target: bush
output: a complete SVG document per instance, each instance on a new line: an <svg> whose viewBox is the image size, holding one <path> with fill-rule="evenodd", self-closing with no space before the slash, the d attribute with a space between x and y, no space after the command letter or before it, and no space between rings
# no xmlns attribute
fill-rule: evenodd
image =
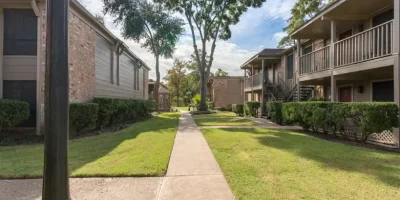
<svg viewBox="0 0 400 200"><path fill-rule="evenodd" d="M240 116L244 116L244 105L242 104L233 104L232 107L232 111L236 114Z"/></svg>
<svg viewBox="0 0 400 200"><path fill-rule="evenodd" d="M95 103L73 103L68 107L70 108L69 113L69 120L70 128L71 132L74 132L79 133L81 130L89 128L95 128L99 110L99 105Z"/></svg>
<svg viewBox="0 0 400 200"><path fill-rule="evenodd" d="M398 106L394 103L390 102L386 103L382 102L366 102L364 103L353 103L349 104L349 116L354 123L358 126L359 130L362 135L362 140L366 141L371 134L376 133L380 133L386 130L393 130L393 127L399 127L399 110ZM356 134L355 136L356 140L357 138Z"/></svg>
<svg viewBox="0 0 400 200"><path fill-rule="evenodd" d="M247 117L258 117L258 110L260 107L260 102L245 102L244 107L244 116Z"/></svg>
<svg viewBox="0 0 400 200"><path fill-rule="evenodd" d="M214 103L212 102L206 102L207 106L208 111L209 110L213 110L214 108Z"/></svg>
<svg viewBox="0 0 400 200"><path fill-rule="evenodd" d="M326 101L325 97L311 97L307 100L310 101Z"/></svg>
<svg viewBox="0 0 400 200"><path fill-rule="evenodd" d="M280 125L284 124L283 123L282 108L282 102L268 102L267 105L267 110L268 116L272 119L270 120Z"/></svg>
<svg viewBox="0 0 400 200"><path fill-rule="evenodd" d="M28 120L30 113L29 108L29 104L26 102L15 100L4 99L0 99L0 132L5 129L13 128L14 127L26 120Z"/></svg>
<svg viewBox="0 0 400 200"><path fill-rule="evenodd" d="M346 136L344 132L344 127L346 120L351 120L358 130L353 132L355 139L364 141L368 140L369 136L374 133L380 133L386 130L391 130L395 127L399 127L399 112L396 103L360 102L349 103L327 102L296 102L294 103L286 103L282 105L282 109L283 119L285 123L297 123L306 130L318 131L322 129L326 133L330 131L335 134L338 132Z"/></svg>
<svg viewBox="0 0 400 200"><path fill-rule="evenodd" d="M192 99L192 106L197 108L199 111L200 101L201 103L201 98L200 94L196 94Z"/></svg>
<svg viewBox="0 0 400 200"><path fill-rule="evenodd" d="M152 111L153 111L155 106L154 101L146 100L121 99L113 98L106 98L100 97L102 98L94 98L93 102L98 104L99 108L97 124L97 128L101 128L113 125L117 125L124 122L129 121L138 121L146 118L150 116Z"/></svg>

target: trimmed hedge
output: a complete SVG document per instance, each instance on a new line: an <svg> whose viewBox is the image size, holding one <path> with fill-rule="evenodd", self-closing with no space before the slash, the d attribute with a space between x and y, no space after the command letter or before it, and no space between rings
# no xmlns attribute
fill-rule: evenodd
<svg viewBox="0 0 400 200"><path fill-rule="evenodd" d="M144 119L150 116L151 113L154 109L154 101L146 100L121 99L113 98L105 98L94 98L93 102L99 104L99 110L97 124L97 128L101 128L113 125L117 125L124 122L129 121L136 121Z"/></svg>
<svg viewBox="0 0 400 200"><path fill-rule="evenodd" d="M99 105L95 103L71 103L69 109L70 107L69 114L69 120L70 128L71 132L78 133L82 130L88 128L95 128L97 119L98 119Z"/></svg>
<svg viewBox="0 0 400 200"><path fill-rule="evenodd" d="M15 100L4 99L0 99L0 132L5 129L7 129L12 128L21 123L29 118L30 114L29 108L29 104L26 102Z"/></svg>
<svg viewBox="0 0 400 200"><path fill-rule="evenodd" d="M346 136L344 132L344 125L347 119L349 120L358 127L358 132L353 133L356 140L361 140L365 142L371 134L382 132L386 130L391 130L395 127L399 127L399 109L396 104L391 102L387 103L381 102L359 102L349 103L327 102L295 102L291 103L286 103L282 105L282 114L284 122L288 124L293 123L297 123L306 130L318 131L321 130L326 133L329 131L335 134L340 133Z"/></svg>
<svg viewBox="0 0 400 200"><path fill-rule="evenodd" d="M268 116L272 119L270 120L280 125L284 124L283 123L282 108L282 102L268 102L266 106L267 108L267 110Z"/></svg>
<svg viewBox="0 0 400 200"><path fill-rule="evenodd" d="M259 103L261 102L245 102L244 105L244 116L247 117L258 117L258 109L259 109L261 104Z"/></svg>
<svg viewBox="0 0 400 200"><path fill-rule="evenodd" d="M236 114L240 116L243 116L244 114L244 105L242 104L233 104L232 107L232 111Z"/></svg>

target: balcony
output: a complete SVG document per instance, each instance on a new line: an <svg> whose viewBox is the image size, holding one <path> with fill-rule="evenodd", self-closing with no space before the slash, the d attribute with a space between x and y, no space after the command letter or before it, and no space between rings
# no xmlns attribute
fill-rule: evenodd
<svg viewBox="0 0 400 200"><path fill-rule="evenodd" d="M323 48L302 56L300 58L300 75L302 76L313 73L325 71L330 69L331 59L334 59L334 69L355 64L369 61L389 56L393 54L393 20L390 21L339 41L333 44L334 54L333 58L330 57L331 46L329 45Z"/></svg>
<svg viewBox="0 0 400 200"><path fill-rule="evenodd" d="M245 91L258 90L262 89L263 77L263 72L256 74L253 76L249 77L244 80L244 87Z"/></svg>

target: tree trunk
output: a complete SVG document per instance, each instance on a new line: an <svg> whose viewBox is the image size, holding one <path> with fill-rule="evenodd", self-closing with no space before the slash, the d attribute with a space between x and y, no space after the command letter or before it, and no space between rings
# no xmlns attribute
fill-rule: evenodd
<svg viewBox="0 0 400 200"><path fill-rule="evenodd" d="M204 72L204 70L200 75L200 85L201 83L200 94L201 98L200 105L200 111L205 111L207 110L206 97L206 76Z"/></svg>
<svg viewBox="0 0 400 200"><path fill-rule="evenodd" d="M155 56L156 60L156 81L154 89L154 97L156 105L155 106L157 112L160 113L159 106L159 91L160 79L159 62L159 55L157 55Z"/></svg>

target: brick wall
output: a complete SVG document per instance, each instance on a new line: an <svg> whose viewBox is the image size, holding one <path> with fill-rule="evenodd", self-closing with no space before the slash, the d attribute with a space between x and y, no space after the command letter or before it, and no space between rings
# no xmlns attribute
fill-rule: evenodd
<svg viewBox="0 0 400 200"><path fill-rule="evenodd" d="M79 18L77 16L70 12L69 19L69 66L70 88L70 102L86 102L91 101L94 95L95 85L95 48L96 42L95 35L95 31L86 24Z"/></svg>
<svg viewBox="0 0 400 200"><path fill-rule="evenodd" d="M242 104L244 100L243 87L243 78L237 78L227 77L225 78L217 78L213 79L213 81L211 89L212 97L213 97L212 102L213 102L215 107L223 107L229 109L231 109L232 104Z"/></svg>

